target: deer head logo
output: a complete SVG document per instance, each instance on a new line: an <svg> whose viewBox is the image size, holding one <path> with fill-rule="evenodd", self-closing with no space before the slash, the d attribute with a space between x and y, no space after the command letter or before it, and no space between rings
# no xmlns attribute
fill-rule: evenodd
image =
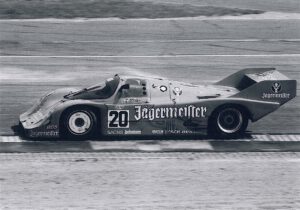
<svg viewBox="0 0 300 210"><path fill-rule="evenodd" d="M274 93L277 93L281 91L281 84L279 82L275 82L274 84L273 82L272 89Z"/></svg>

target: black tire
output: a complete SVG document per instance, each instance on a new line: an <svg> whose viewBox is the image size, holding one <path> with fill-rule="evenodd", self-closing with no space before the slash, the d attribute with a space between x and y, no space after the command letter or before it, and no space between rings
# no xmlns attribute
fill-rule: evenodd
<svg viewBox="0 0 300 210"><path fill-rule="evenodd" d="M215 110L210 118L209 123L209 135L210 135L216 138L235 138L239 137L244 134L246 129L248 125L249 117L246 111L243 107L234 105L225 105L220 107Z"/></svg>
<svg viewBox="0 0 300 210"><path fill-rule="evenodd" d="M98 122L95 113L87 108L83 108L77 107L79 108L73 108L66 111L63 115L61 119L61 129L62 127L61 136L64 138L71 140L81 140L94 137L95 136Z"/></svg>

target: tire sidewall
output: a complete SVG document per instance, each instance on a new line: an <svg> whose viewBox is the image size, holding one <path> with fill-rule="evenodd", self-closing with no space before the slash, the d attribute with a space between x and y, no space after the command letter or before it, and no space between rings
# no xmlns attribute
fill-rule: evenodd
<svg viewBox="0 0 300 210"><path fill-rule="evenodd" d="M72 108L65 113L62 118L64 120L61 122L63 130L62 128L63 135L62 136L68 139L81 140L91 137L95 137L94 136L96 132L97 124L97 120L96 116L94 112L86 108ZM71 117L72 116L76 113L80 113L81 112L85 114L89 117L91 125L87 131L81 134L73 132L69 125L69 121Z"/></svg>
<svg viewBox="0 0 300 210"><path fill-rule="evenodd" d="M245 131L248 125L248 117L244 109L241 107L233 105L225 105L216 109L210 118L209 123L209 125L208 134L214 137L215 138L235 138L239 137L244 134ZM225 111L229 110L233 111L233 110L241 115L241 124L240 126L236 131L232 132L225 132L224 129L220 128L218 121L221 113L225 112Z"/></svg>

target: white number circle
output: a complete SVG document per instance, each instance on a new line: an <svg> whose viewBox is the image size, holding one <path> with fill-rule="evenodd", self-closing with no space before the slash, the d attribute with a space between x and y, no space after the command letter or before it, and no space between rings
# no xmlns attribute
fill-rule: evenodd
<svg viewBox="0 0 300 210"><path fill-rule="evenodd" d="M72 113L68 120L68 126L70 131L75 134L80 135L87 133L90 129L92 125L92 120L90 116L86 113L81 111L73 113Z"/></svg>

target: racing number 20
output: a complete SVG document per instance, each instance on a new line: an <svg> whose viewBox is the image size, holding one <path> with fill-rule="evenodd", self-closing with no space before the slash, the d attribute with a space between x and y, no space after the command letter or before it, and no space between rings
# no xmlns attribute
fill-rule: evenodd
<svg viewBox="0 0 300 210"><path fill-rule="evenodd" d="M110 110L108 114L108 127L113 128L125 128L129 127L129 111L127 110L118 111L116 110Z"/></svg>

